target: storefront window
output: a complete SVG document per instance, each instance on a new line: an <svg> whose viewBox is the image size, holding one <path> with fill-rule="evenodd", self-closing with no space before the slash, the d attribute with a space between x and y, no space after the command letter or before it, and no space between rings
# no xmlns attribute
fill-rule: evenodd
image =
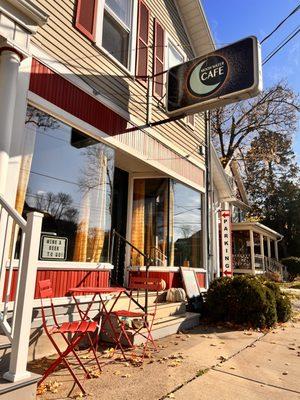
<svg viewBox="0 0 300 400"><path fill-rule="evenodd" d="M132 244L146 254L151 256L153 260L153 265L160 266L179 266L202 267L202 236L201 211L201 197L200 193L184 185L169 179L135 179L134 184L132 226L132 234L131 238ZM131 254L131 261L132 265L144 265L145 261L134 249Z"/></svg>
<svg viewBox="0 0 300 400"><path fill-rule="evenodd" d="M111 226L111 204L114 163L114 151L105 145L65 124L57 119L30 106L27 111L27 117L25 133L25 145L21 166L16 203L17 210L25 216L28 211L41 211L44 215L42 229L42 233L47 236L67 238L66 260L82 262L108 262L109 237ZM49 259L55 260L55 253L49 255Z"/></svg>
<svg viewBox="0 0 300 400"><path fill-rule="evenodd" d="M203 234L201 217L202 213L201 202L201 196L199 192L188 187L176 181L171 181L170 192L170 226L173 227L170 237L170 261L171 265L198 268L203 267L202 258L203 254L202 247L203 240L202 239Z"/></svg>
<svg viewBox="0 0 300 400"><path fill-rule="evenodd" d="M136 179L134 183L133 204L132 233L132 243L145 254L152 257L154 265L166 265L168 250L168 223L169 219L168 214L168 203L169 183L169 179ZM134 249L132 252L132 265L144 265L145 261Z"/></svg>

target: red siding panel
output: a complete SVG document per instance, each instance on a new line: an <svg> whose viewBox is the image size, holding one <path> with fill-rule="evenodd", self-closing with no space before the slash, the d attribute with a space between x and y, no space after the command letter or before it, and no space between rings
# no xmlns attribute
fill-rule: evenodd
<svg viewBox="0 0 300 400"><path fill-rule="evenodd" d="M173 288L183 287L183 285L180 272L160 272L150 271L149 273L149 277L155 278L159 278L165 280L166 284L166 289ZM205 288L205 273L197 273L197 277L199 284L201 288ZM131 271L129 276L139 276L143 277L146 276L146 272L144 271L141 272Z"/></svg>
<svg viewBox="0 0 300 400"><path fill-rule="evenodd" d="M127 121L104 105L47 67L42 64L33 58L30 81L29 90L38 95L62 109L80 119L86 122L109 135L121 134L127 127Z"/></svg>
<svg viewBox="0 0 300 400"><path fill-rule="evenodd" d="M199 284L201 288L205 288L206 280L206 274L204 273L197 273L196 276L197 274L197 279Z"/></svg>
<svg viewBox="0 0 300 400"><path fill-rule="evenodd" d="M52 283L53 293L54 291L54 297L63 297L68 295L68 289L71 287L84 286L109 287L109 271L97 271L75 270L38 270L36 280L37 282L41 280L50 279ZM13 301L15 296L18 272L16 268L13 272L12 281L12 289L9 297L9 301ZM6 294L8 279L8 269L6 272L3 295L3 301ZM39 291L36 284L35 293L35 298L39 298Z"/></svg>

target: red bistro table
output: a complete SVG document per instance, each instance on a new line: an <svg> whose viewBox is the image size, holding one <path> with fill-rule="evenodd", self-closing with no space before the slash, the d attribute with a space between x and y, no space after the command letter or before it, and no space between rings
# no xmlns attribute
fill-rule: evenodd
<svg viewBox="0 0 300 400"><path fill-rule="evenodd" d="M102 311L101 323L99 323L98 336L97 334L96 340L98 341L100 335L107 321L110 326L113 335L113 339L116 344L116 348L120 347L123 356L126 361L126 356L124 352L123 348L120 342L120 334L116 330L112 322L110 317L113 310L122 293L127 294L126 289L122 287L77 287L75 288L71 288L68 290L71 294L75 302L80 317L82 321L90 319L88 315L90 310L92 306L95 301L96 297L98 297L101 305ZM81 310L79 301L74 294L79 294L83 295L92 294L93 297L86 310ZM106 303L107 299L101 296L106 294L114 296L113 303L108 310Z"/></svg>

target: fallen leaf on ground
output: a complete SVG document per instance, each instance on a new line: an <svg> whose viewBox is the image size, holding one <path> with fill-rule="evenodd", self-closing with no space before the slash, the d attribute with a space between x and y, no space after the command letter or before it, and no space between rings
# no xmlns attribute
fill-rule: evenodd
<svg viewBox="0 0 300 400"><path fill-rule="evenodd" d="M78 392L80 393L75 394L74 399L76 400L81 399L85 396L84 395L82 392Z"/></svg>

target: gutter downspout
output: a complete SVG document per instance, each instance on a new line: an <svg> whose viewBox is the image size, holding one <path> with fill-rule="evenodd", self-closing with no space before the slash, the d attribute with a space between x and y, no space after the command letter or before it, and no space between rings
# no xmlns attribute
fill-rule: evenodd
<svg viewBox="0 0 300 400"><path fill-rule="evenodd" d="M206 176L205 183L206 181L205 201L205 205L206 217L205 221L206 235L206 267L207 271L206 276L206 287L207 289L211 280L211 267L212 269L211 260L212 255L211 248L211 222L212 200L212 190L211 186L212 182L211 155L211 133L210 116L210 112L206 110L205 115L205 133L206 155L205 160L206 172Z"/></svg>

